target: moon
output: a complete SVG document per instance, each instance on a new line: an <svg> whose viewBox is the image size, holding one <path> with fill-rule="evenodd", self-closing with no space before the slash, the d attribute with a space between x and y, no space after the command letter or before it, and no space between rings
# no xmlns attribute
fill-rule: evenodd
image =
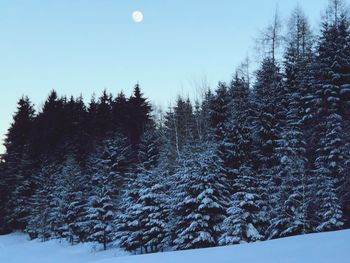
<svg viewBox="0 0 350 263"><path fill-rule="evenodd" d="M137 10L138 11L134 11L132 14L132 18L135 23L139 23L142 22L144 17L142 12Z"/></svg>

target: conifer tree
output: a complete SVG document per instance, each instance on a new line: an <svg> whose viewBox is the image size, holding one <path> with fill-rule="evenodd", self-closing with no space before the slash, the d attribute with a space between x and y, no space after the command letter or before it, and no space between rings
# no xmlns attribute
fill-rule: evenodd
<svg viewBox="0 0 350 263"><path fill-rule="evenodd" d="M198 105L197 108L198 108L195 113L195 118L197 121L198 138L200 141L208 137L211 131L211 118L210 114L212 106L213 99L213 95L210 89L208 89L204 94L202 101L198 101Z"/></svg>
<svg viewBox="0 0 350 263"><path fill-rule="evenodd" d="M90 158L91 179L92 183L90 189L90 194L88 207L88 224L90 229L90 233L88 239L102 243L105 249L107 248L107 244L113 240L114 236L114 224L116 208L116 200L121 194L121 186L123 185L128 168L128 153L130 148L128 144L128 140L123 136L119 134L115 134L111 139L106 139L100 144Z"/></svg>
<svg viewBox="0 0 350 263"><path fill-rule="evenodd" d="M214 144L207 144L190 151L184 158L180 160L176 175L178 179L177 192L176 196L173 201L173 216L175 219L173 223L174 245L175 249L185 249L209 247L217 245L221 234L220 225L225 217L229 193L227 180L222 169L222 160L215 154L217 153Z"/></svg>
<svg viewBox="0 0 350 263"><path fill-rule="evenodd" d="M114 225L116 230L114 238L118 243L118 245L128 251L136 251L140 249L142 254L143 243L142 240L142 234L139 221L140 208L140 204L138 203L140 195L139 194L141 187L139 180L138 181L136 177L131 180L128 180L126 185L128 186L123 193L118 211Z"/></svg>
<svg viewBox="0 0 350 263"><path fill-rule="evenodd" d="M325 126L326 128L323 135L320 139L320 146L317 152L317 158L315 162L315 177L317 181L317 193L316 193L318 209L317 216L317 221L318 225L316 228L317 231L327 231L339 229L343 224L343 218L339 196L337 192L337 186L341 177L340 177L345 171L345 166L344 143L341 139L342 135L341 117L334 113L327 118Z"/></svg>
<svg viewBox="0 0 350 263"><path fill-rule="evenodd" d="M13 122L8 131L5 141L6 152L3 157L4 163L4 170L3 179L6 185L4 196L7 207L6 212L7 224L9 224L10 228L16 230L22 230L26 227L27 219L30 209L28 202L28 200L33 192L32 175L33 163L31 159L30 145L34 114L33 106L28 97L22 97L18 103L17 111L13 118Z"/></svg>
<svg viewBox="0 0 350 263"><path fill-rule="evenodd" d="M266 215L266 204L264 204L259 193L259 187L257 182L254 177L254 171L247 166L244 165L240 167L239 172L234 185L236 192L232 195L230 205L227 211L227 217L223 222L222 229L223 233L220 239L220 245L229 245L256 241L264 239L264 232L261 231L268 222Z"/></svg>
<svg viewBox="0 0 350 263"><path fill-rule="evenodd" d="M140 88L140 84L136 84L134 90L133 95L129 98L128 103L128 118L126 124L127 134L132 144L138 144L145 129L150 119L151 106L146 98L144 98Z"/></svg>
<svg viewBox="0 0 350 263"><path fill-rule="evenodd" d="M0 234L23 229L32 238L38 238L44 241L56 238L65 238L72 244L88 241L100 243L105 250L112 241L125 250L141 253L156 252L171 247L178 250L244 243L308 233L343 229L350 226L350 22L343 0L330 0L316 42L306 17L299 7L294 10L288 24L287 35L282 40L280 19L277 13L260 40L265 52L252 86L248 60L240 66L229 86L221 81L213 94L206 85L204 97L192 103L189 98L179 97L164 115L155 116L154 109L137 84L131 96L127 97L121 92L115 97L106 90L98 97L93 96L89 104L85 105L82 97L61 97L52 90L37 115L28 97L21 97L4 142L6 152L0 156ZM283 61L279 61L280 43L285 43Z"/></svg>
<svg viewBox="0 0 350 263"><path fill-rule="evenodd" d="M113 99L112 106L112 114L113 128L114 132L117 132L126 134L126 127L125 127L127 119L128 113L128 101L123 92L120 92L114 100Z"/></svg>
<svg viewBox="0 0 350 263"><path fill-rule="evenodd" d="M113 99L111 94L108 94L106 90L104 90L98 101L96 109L96 124L95 128L97 129L97 134L100 138L104 138L104 136L111 130L111 126L112 114L111 116L112 110L112 101Z"/></svg>
<svg viewBox="0 0 350 263"><path fill-rule="evenodd" d="M43 241L50 239L54 235L53 231L55 228L52 221L53 217L51 216L52 210L53 194L52 196L53 185L53 181L51 180L56 171L54 164L47 161L45 161L42 166L39 172L35 174L34 179L35 186L35 190L34 194L30 197L31 211L28 220L28 224L26 227L25 232L29 234L30 238L39 238Z"/></svg>
<svg viewBox="0 0 350 263"><path fill-rule="evenodd" d="M276 152L277 140L279 139L279 135L283 126L283 121L284 109L281 104L284 99L282 89L283 89L282 82L282 76L278 67L268 58L263 61L260 69L257 73L257 78L254 90L254 104L256 111L254 125L254 132L255 142L257 149L255 153L257 157L257 162L255 165L264 167L268 170L275 165L277 159Z"/></svg>
<svg viewBox="0 0 350 263"><path fill-rule="evenodd" d="M167 212L165 198L165 191L164 184L161 180L162 170L158 167L159 151L159 138L154 127L150 126L144 134L140 143L139 162L136 174L131 184L131 188L127 189L122 199L122 207L120 212L116 221L117 229L117 236L121 241L121 245L128 250L138 250L148 252L153 252L161 250L165 245L167 218Z"/></svg>
<svg viewBox="0 0 350 263"><path fill-rule="evenodd" d="M301 9L298 8L293 11L289 26L288 43L284 64L286 77L284 83L286 91L286 125L281 133L281 137L278 142L278 163L275 170L281 181L278 193L278 203L276 209L277 212L271 223L268 234L270 238L274 238L299 234L304 234L310 231L310 224L308 216L308 207L310 199L310 187L309 172L307 169L307 146L305 138L306 133L304 123L306 108L303 99L310 94L311 90L307 91L305 87L306 82L305 75L311 52L312 43L311 42L312 38L307 20Z"/></svg>
<svg viewBox="0 0 350 263"><path fill-rule="evenodd" d="M64 105L65 101L64 98L60 98L55 90L52 90L45 102L34 123L34 127L33 136L34 146L36 154L42 158L45 158L46 156L50 156L62 154L62 148L58 147L63 143L64 135L64 120L65 122Z"/></svg>
<svg viewBox="0 0 350 263"><path fill-rule="evenodd" d="M224 124L224 136L221 142L220 149L224 149L221 153L224 163L225 170L228 177L233 184L241 166L249 162L252 157L250 153L252 145L251 127L252 123L252 114L249 100L250 98L250 93L248 85L243 78L240 78L237 73L232 81L229 93L232 98L229 104L229 114L225 123ZM235 190L232 186L232 191L236 191Z"/></svg>
<svg viewBox="0 0 350 263"><path fill-rule="evenodd" d="M314 136L319 139L316 145L315 170L318 188L315 202L317 206L320 206L316 225L316 229L321 230L326 230L337 229L343 223L342 214L339 205L340 191L339 184L343 184L345 180L344 175L346 168L346 151L343 146L345 137L343 125L344 125L344 111L343 107L346 103L341 95L344 85L348 84L347 71L343 69L346 68L346 53L343 51L346 46L346 40L349 36L349 22L345 14L345 10L340 0L330 1L323 24L321 34L317 48L317 57L316 61L318 66L316 73L317 84L313 100L315 105L316 113L315 113L318 123L314 132ZM326 214L325 207L333 207Z"/></svg>
<svg viewBox="0 0 350 263"><path fill-rule="evenodd" d="M62 196L62 202L60 214L62 218L62 224L60 229L60 235L68 240L72 244L84 241L87 235L86 230L88 222L87 219L87 197L84 193L89 188L85 185L87 182L85 176L83 176L81 169L72 157L68 157L60 173L61 181L61 189L57 192L60 192Z"/></svg>
<svg viewBox="0 0 350 263"><path fill-rule="evenodd" d="M5 204L7 200L7 194L6 187L7 187L5 179L5 170L4 163L2 159L2 157L0 157L0 200L2 200L2 202L0 202L0 233L3 234L7 233L9 231L8 226L5 221L6 209L5 211L6 207Z"/></svg>
<svg viewBox="0 0 350 263"><path fill-rule="evenodd" d="M154 252L162 250L166 246L167 228L167 222L168 218L167 205L165 195L165 184L161 181L162 177L161 178L162 171L157 167L152 168L154 169L144 171L141 185L142 187L139 191L139 198L140 210L138 218L139 222L138 230L142 232L142 244L146 252Z"/></svg>
<svg viewBox="0 0 350 263"><path fill-rule="evenodd" d="M88 207L87 212L88 224L90 225L90 229L89 233L88 240L97 242L102 244L105 251L108 245L113 239L113 223L115 215L115 207L113 199L113 192L111 188L111 176L103 165L104 164L100 162L95 164L100 168L96 170L92 177L92 193L90 194Z"/></svg>
<svg viewBox="0 0 350 263"><path fill-rule="evenodd" d="M274 210L271 208L276 207L278 188L281 183L280 179L276 174L275 168L278 163L278 140L280 139L281 133L285 125L285 94L282 81L282 76L278 67L270 58L266 58L257 72L257 77L253 93L252 104L254 111L253 115L252 134L253 139L252 160L253 169L256 171L257 179L263 192L260 193L263 200L268 204L269 216L273 217ZM262 233L265 231L259 231Z"/></svg>
<svg viewBox="0 0 350 263"><path fill-rule="evenodd" d="M60 146L64 155L73 155L81 161L84 161L91 146L91 142L88 135L88 114L82 95L77 98L71 97L64 105L64 131L64 137Z"/></svg>
<svg viewBox="0 0 350 263"><path fill-rule="evenodd" d="M229 108L230 100L230 96L229 91L226 84L222 82L220 82L217 89L216 88L216 93L211 103L210 118L211 116L211 126L213 127L215 136L218 141L223 138L224 134L224 127L225 123L228 119L230 112Z"/></svg>
<svg viewBox="0 0 350 263"><path fill-rule="evenodd" d="M277 215L273 219L269 231L269 238L282 237L299 234L304 234L310 231L309 219L307 214L307 210L310 198L310 182L306 173L306 166L307 162L306 155L306 144L302 128L302 120L298 114L299 108L300 97L299 93L295 92L289 96L291 96L289 103L289 110L287 116L287 126L285 131L283 131L279 144L278 153L280 158L279 163L275 170L281 181L278 194Z"/></svg>

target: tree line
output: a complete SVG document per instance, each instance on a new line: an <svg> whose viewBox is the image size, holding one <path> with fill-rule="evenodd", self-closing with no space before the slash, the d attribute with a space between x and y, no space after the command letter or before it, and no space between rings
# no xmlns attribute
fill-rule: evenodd
<svg viewBox="0 0 350 263"><path fill-rule="evenodd" d="M302 234L342 229L350 226L350 23L345 4L339 0L330 0L318 35L314 36L306 16L300 8L294 9L288 24L288 33L282 37L278 15L262 35L264 54L252 84L247 63L238 68L230 83L220 82L215 90L206 89L201 100L193 102L189 98L178 97L162 116L155 116L155 112L137 83L131 96L120 93L115 97L105 90L99 98L93 96L89 104L85 104L82 97L59 97L55 90L50 93L42 108L37 113L29 98L24 96L20 99L5 141L6 151L0 161L0 232L5 233L19 230L43 241L54 238L64 238L73 243L92 241L101 243L105 249L116 244L128 251L144 253L162 251L171 247L178 250L244 243ZM283 38L283 56L279 59L278 48Z"/></svg>

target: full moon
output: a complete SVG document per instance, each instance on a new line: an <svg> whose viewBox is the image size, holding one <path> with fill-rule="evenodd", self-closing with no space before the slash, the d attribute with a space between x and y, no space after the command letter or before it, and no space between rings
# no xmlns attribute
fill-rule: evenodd
<svg viewBox="0 0 350 263"><path fill-rule="evenodd" d="M132 14L132 18L134 22L139 23L143 21L143 13L140 11L134 11Z"/></svg>

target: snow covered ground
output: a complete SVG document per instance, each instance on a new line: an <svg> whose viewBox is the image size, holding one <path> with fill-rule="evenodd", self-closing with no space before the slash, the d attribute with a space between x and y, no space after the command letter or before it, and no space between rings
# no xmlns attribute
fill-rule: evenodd
<svg viewBox="0 0 350 263"><path fill-rule="evenodd" d="M101 246L97 247L92 243L85 243L72 246L64 240L51 240L46 242L42 242L38 240L29 241L28 236L21 233L13 233L15 234L4 235L0 236L0 263L69 263L92 262L107 258L112 258L129 255L127 253L116 249L112 249L105 251L101 251Z"/></svg>
<svg viewBox="0 0 350 263"><path fill-rule="evenodd" d="M131 256L117 249L113 249L106 251L100 251L90 243L71 246L65 242L60 242L56 240L42 243L36 240L32 241L28 241L25 235L18 233L0 236L0 263L57 263L55 262L69 263L91 262L98 263L156 263L160 262L169 263L194 263L198 262L203 263L253 263L257 262L262 263L310 263L349 262L348 252L350 248L350 230L334 232L324 233L293 237L251 244L214 248L183 251L179 252L169 252L154 254Z"/></svg>

